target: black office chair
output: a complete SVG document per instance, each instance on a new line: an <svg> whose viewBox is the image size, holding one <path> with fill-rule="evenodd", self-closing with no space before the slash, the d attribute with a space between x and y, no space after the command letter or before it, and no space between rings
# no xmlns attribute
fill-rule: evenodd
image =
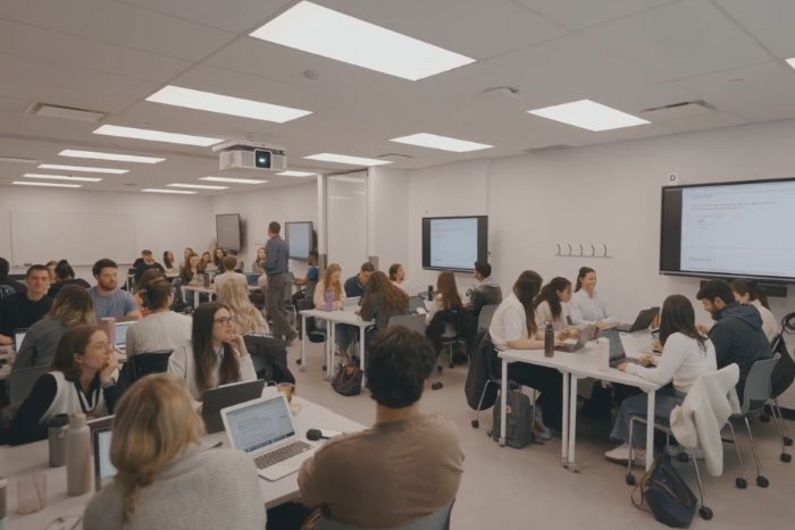
<svg viewBox="0 0 795 530"><path fill-rule="evenodd" d="M174 350L159 350L161 351L145 352L139 353L129 357L120 370L117 384L122 393L134 383L149 374L162 373L167 371L169 358Z"/></svg>

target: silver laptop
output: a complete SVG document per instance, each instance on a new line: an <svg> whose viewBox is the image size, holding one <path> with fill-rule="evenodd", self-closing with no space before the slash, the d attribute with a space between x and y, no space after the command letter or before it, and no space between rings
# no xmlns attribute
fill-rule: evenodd
<svg viewBox="0 0 795 530"><path fill-rule="evenodd" d="M275 481L299 470L303 462L314 453L317 446L300 438L296 433L293 417L285 397L281 394L275 394L220 410L224 427L232 446L250 455L253 459L260 476L270 481Z"/></svg>
<svg viewBox="0 0 795 530"><path fill-rule="evenodd" d="M617 368L621 363L642 364L636 358L627 356L618 330L614 329L609 329L601 332L598 336L608 338L609 342L609 364L611 368Z"/></svg>
<svg viewBox="0 0 795 530"><path fill-rule="evenodd" d="M96 491L100 490L106 485L110 483L117 472L110 459L110 450L112 438L112 430L109 428L98 429L93 431L93 448L94 464L95 486Z"/></svg>
<svg viewBox="0 0 795 530"><path fill-rule="evenodd" d="M357 296L355 297L349 297L344 300L343 304L343 308L344 308L348 309L357 307L360 303L361 298Z"/></svg>
<svg viewBox="0 0 795 530"><path fill-rule="evenodd" d="M580 331L580 336L576 339L566 339L562 344L555 347L556 351L574 352L580 350L585 347L585 346L589 340L593 339L596 326L590 325Z"/></svg>
<svg viewBox="0 0 795 530"><path fill-rule="evenodd" d="M126 336L128 329L138 321L136 320L131 320L129 321L125 321L119 322L118 320L115 324L115 345L116 349L122 352L126 352Z"/></svg>

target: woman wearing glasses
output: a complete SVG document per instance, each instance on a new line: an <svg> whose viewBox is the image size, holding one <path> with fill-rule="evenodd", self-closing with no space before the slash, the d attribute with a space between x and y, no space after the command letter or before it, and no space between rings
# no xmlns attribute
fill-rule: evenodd
<svg viewBox="0 0 795 530"><path fill-rule="evenodd" d="M168 371L186 380L190 393L195 400L200 401L207 390L229 383L256 380L256 375L254 367L242 336L237 334L233 325L231 312L225 305L215 302L200 304L193 315L191 341L174 351L169 360Z"/></svg>

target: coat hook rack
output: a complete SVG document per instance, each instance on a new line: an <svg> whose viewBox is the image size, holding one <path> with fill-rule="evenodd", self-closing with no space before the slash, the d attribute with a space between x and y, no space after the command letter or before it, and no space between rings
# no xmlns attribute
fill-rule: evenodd
<svg viewBox="0 0 795 530"><path fill-rule="evenodd" d="M555 256L560 257L583 258L609 259L613 257L609 252L608 245L604 243L579 243L557 242ZM585 249L590 245L590 253Z"/></svg>

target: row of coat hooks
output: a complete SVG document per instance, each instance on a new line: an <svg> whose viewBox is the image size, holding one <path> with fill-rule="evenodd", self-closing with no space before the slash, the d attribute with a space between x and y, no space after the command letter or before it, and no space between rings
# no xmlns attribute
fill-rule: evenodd
<svg viewBox="0 0 795 530"><path fill-rule="evenodd" d="M594 258L613 258L609 255L608 246L603 243L599 244L591 243L565 243L559 242L557 245L557 251L555 255L559 257L575 257L579 258L583 257Z"/></svg>

